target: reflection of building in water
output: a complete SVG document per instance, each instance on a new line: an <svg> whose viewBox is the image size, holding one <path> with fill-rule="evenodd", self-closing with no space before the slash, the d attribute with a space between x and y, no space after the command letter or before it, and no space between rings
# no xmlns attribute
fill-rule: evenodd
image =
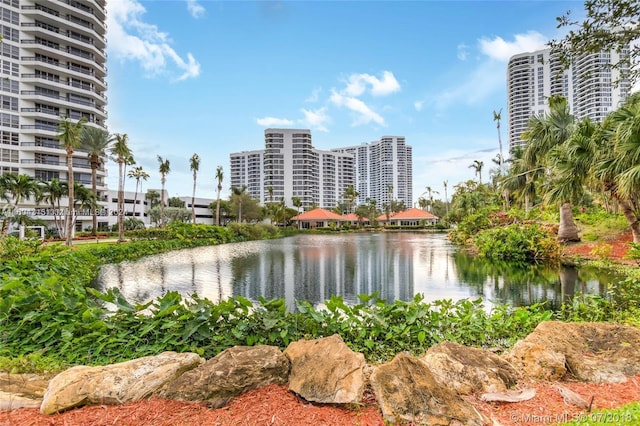
<svg viewBox="0 0 640 426"><path fill-rule="evenodd" d="M527 265L519 268L512 264L488 262L453 251L445 236L404 233L381 233L377 234L304 235L276 240L248 242L184 250L103 267L96 287L101 290L117 286L128 301L143 303L162 297L166 291L178 291L186 298L195 293L215 303L232 296L243 296L253 300L263 297L268 300L284 298L289 311L295 311L295 300L305 300L315 305L325 302L335 295L341 296L347 304L358 303L357 295L379 293L379 297L390 302L397 300L411 301L416 293L424 294L426 303L442 299L458 300L481 297L488 303L507 303L518 307L548 300L547 308L556 309L561 300L570 300L574 293L605 295L607 284L616 278L583 270L560 270L554 265Z"/></svg>
<svg viewBox="0 0 640 426"><path fill-rule="evenodd" d="M305 244L290 243L272 247L232 261L233 293L256 300L260 295L266 299L285 298L287 307L293 310L296 300L308 301L313 304L325 302L335 295L340 295L348 303L356 303L358 295L379 292L379 297L391 302L395 300L411 300L413 296L413 255L411 245L403 244L387 243L383 236L374 244L362 244L359 236L351 235L337 242L335 236L327 237L321 236L305 237ZM333 244L325 244L329 240Z"/></svg>

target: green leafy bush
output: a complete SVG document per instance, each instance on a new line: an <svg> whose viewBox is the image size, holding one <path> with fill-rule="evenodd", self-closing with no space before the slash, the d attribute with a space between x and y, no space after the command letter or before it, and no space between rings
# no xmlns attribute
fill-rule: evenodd
<svg viewBox="0 0 640 426"><path fill-rule="evenodd" d="M473 240L481 257L497 260L506 260L518 262L529 262L557 260L560 254L560 249L556 239L543 228L534 224L514 224L480 231Z"/></svg>

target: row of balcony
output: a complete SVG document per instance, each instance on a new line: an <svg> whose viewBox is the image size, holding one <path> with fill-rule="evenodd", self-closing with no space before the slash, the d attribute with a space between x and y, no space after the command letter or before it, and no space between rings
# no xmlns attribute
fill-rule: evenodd
<svg viewBox="0 0 640 426"><path fill-rule="evenodd" d="M102 76L97 76L93 69L101 70L103 74L106 74L106 68L98 63L93 64L94 68L78 66L72 63L63 64L56 60L55 59L42 56L31 56L27 57L21 57L20 60L24 62L29 62L29 61L45 63L48 65L85 75L93 78L101 84L106 85Z"/></svg>
<svg viewBox="0 0 640 426"><path fill-rule="evenodd" d="M20 162L22 164L36 164L43 165L62 166L67 167L66 161L62 161L50 159L21 159ZM91 165L87 163L83 162L77 162L73 161L73 167L77 169L91 169ZM96 170L103 172L106 170L104 166L99 166Z"/></svg>
<svg viewBox="0 0 640 426"><path fill-rule="evenodd" d="M65 80L56 75L46 74L25 73L20 75L24 79L34 78L35 79L40 79L53 82L54 83L68 86L80 89L89 92L93 95L98 95L99 99L104 100L106 103L106 98L103 91L99 91L94 88L92 84L80 81L75 81L72 79L68 78Z"/></svg>

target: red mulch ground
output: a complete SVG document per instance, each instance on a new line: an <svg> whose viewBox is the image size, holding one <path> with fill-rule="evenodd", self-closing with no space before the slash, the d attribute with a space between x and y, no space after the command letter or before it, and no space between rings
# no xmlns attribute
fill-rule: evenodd
<svg viewBox="0 0 640 426"><path fill-rule="evenodd" d="M286 386L273 385L248 392L236 398L226 407L219 409L211 409L202 404L162 400L151 400L115 406L96 406L74 409L67 412L50 416L41 415L37 409L24 409L8 412L0 412L0 426L105 426L109 425L128 426L260 426L265 425L300 426L344 426L349 425L372 426L385 426L384 421L374 396L368 391L360 406L345 406L314 404L305 401L287 390ZM483 403L478 396L470 396L465 398L495 424L516 425L552 424L576 418L598 420L584 410L572 405L567 405L553 383L545 382L520 383L519 388L532 387L536 388L536 395L532 400L516 403ZM631 402L640 401L640 374L621 384L605 384L562 382L563 386L577 393L587 400L593 399L592 409L620 407ZM583 242L570 245L565 248L565 254L597 259L603 244L612 246L607 250L611 260L627 263L635 263L625 258L631 239L631 234L624 234L606 242L591 243ZM636 424L623 418L610 424Z"/></svg>
<svg viewBox="0 0 640 426"><path fill-rule="evenodd" d="M241 425L245 426L270 425L293 426L301 425L316 426L322 425L331 426L355 425L366 426L385 426L374 396L368 393L363 400L361 406L338 406L307 403L287 390L286 386L272 385L248 392L236 398L226 407L219 409L211 409L202 404L162 400L151 400L115 406L94 406L75 409L59 414L48 416L41 415L38 409L22 409L10 412L0 412L0 424L10 426L14 425L47 426L105 426L109 425L128 426L214 426ZM565 403L553 382L533 382L525 384L521 383L520 387L535 387L536 395L532 400L516 403L484 403L476 396L470 396L466 399L493 422L502 425L551 424L560 421L589 416L587 411ZM562 386L579 394L587 400L593 398L593 409L618 407L634 401L640 401L640 376L636 376L621 384L603 384L562 382Z"/></svg>
<svg viewBox="0 0 640 426"><path fill-rule="evenodd" d="M564 249L564 254L571 256L579 256L584 259L591 259L598 260L605 254L611 261L627 264L637 264L635 260L626 259L626 255L630 248L629 242L633 241L631 231L613 236L608 241L588 242L580 242L567 245Z"/></svg>

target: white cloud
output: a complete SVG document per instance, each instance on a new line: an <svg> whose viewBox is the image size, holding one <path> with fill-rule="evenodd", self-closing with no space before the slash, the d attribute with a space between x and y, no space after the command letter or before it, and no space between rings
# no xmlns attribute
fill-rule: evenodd
<svg viewBox="0 0 640 426"><path fill-rule="evenodd" d="M324 124L330 121L330 117L326 114L326 106L316 110L312 110L302 109L304 117L301 121L304 125L312 129L324 132L328 132L328 130Z"/></svg>
<svg viewBox="0 0 640 426"><path fill-rule="evenodd" d="M385 122L384 118L374 111L359 99L349 96L345 96L333 90L330 100L333 103L337 106L343 106L349 109L356 114L356 116L352 126L356 126L369 123L372 121L380 125L385 125Z"/></svg>
<svg viewBox="0 0 640 426"><path fill-rule="evenodd" d="M459 44L457 47L457 58L463 61L467 59L469 47L467 45L463 44Z"/></svg>
<svg viewBox="0 0 640 426"><path fill-rule="evenodd" d="M377 77L367 74L353 74L349 76L347 86L344 93L350 96L361 96L367 89L367 85L370 86L370 93L375 96L383 96L391 94L400 90L400 86L392 72L384 71L382 74L382 79L378 79Z"/></svg>
<svg viewBox="0 0 640 426"><path fill-rule="evenodd" d="M457 104L476 105L505 88L505 64L513 55L545 48L546 38L538 32L531 31L524 34L516 34L512 42L508 42L499 36L492 39L485 38L479 39L478 43L481 53L484 55L467 76L466 79L459 79L454 86L445 89L423 101L434 105L439 109L444 109ZM420 110L415 102L416 110ZM458 49L460 54L460 45Z"/></svg>
<svg viewBox="0 0 640 426"><path fill-rule="evenodd" d="M545 48L548 41L546 37L535 31L530 31L525 34L516 34L513 42L508 42L499 36L492 39L483 38L479 40L480 48L483 53L493 59L506 62L513 56L517 54L539 50Z"/></svg>
<svg viewBox="0 0 640 426"><path fill-rule="evenodd" d="M356 126L373 122L380 125L386 125L383 117L375 111L362 100L358 98L367 94L375 97L380 96L387 96L402 89L392 72L388 71L383 71L380 78L366 73L356 74L351 74L346 81L346 86L341 90L332 89L330 98L330 102L339 107L345 107L353 112L354 119L351 126Z"/></svg>
<svg viewBox="0 0 640 426"><path fill-rule="evenodd" d="M310 96L306 99L305 98L305 102L310 103L314 103L318 101L321 90L321 89L319 86L318 88L314 88Z"/></svg>
<svg viewBox="0 0 640 426"><path fill-rule="evenodd" d="M198 0L186 0L187 2L187 6L188 10L192 17L197 19L200 18L204 16L206 12L205 8L200 4L199 4Z"/></svg>
<svg viewBox="0 0 640 426"><path fill-rule="evenodd" d="M414 103L414 107L416 111L421 111L423 107L424 103L424 101L415 101Z"/></svg>
<svg viewBox="0 0 640 426"><path fill-rule="evenodd" d="M263 118L256 119L257 124L261 126L267 127L280 126L291 126L295 123L291 120L273 117L265 117Z"/></svg>
<svg viewBox="0 0 640 426"><path fill-rule="evenodd" d="M178 77L173 77L178 81L196 77L200 74L200 65L189 52L185 61L170 45L171 41L167 33L161 32L156 25L145 23L142 18L146 10L137 0L120 0L107 2L108 47L110 56L125 60L138 61L149 76L174 73L169 69L175 67L181 71Z"/></svg>

